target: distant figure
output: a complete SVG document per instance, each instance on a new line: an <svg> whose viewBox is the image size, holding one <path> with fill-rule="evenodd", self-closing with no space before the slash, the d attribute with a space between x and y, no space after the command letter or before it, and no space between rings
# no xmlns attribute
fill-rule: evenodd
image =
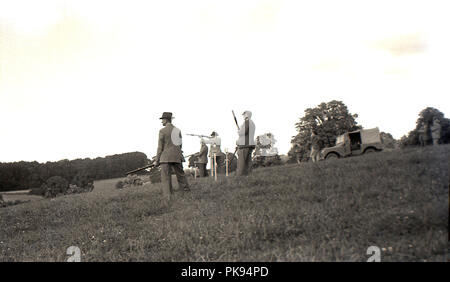
<svg viewBox="0 0 450 282"><path fill-rule="evenodd" d="M320 146L319 141L320 143L320 139L317 135L316 131L314 130L313 129L311 136L311 152L310 157L313 162L315 162L319 161Z"/></svg>
<svg viewBox="0 0 450 282"><path fill-rule="evenodd" d="M87 188L89 192L92 192L94 189L94 185L93 181L89 181L88 185L87 183Z"/></svg>
<svg viewBox="0 0 450 282"><path fill-rule="evenodd" d="M421 123L417 131L418 133L419 142L419 146L422 147L426 146L428 140L427 135L428 128L425 122L421 122Z"/></svg>
<svg viewBox="0 0 450 282"><path fill-rule="evenodd" d="M216 170L215 167L215 163L219 166L223 161L223 154L221 151L221 138L220 138L218 133L214 131L211 133L211 137L208 138L208 140L204 140L205 144L210 144L209 157L210 157L211 169L211 176L215 176L214 174ZM214 162L214 154L216 157L216 162Z"/></svg>
<svg viewBox="0 0 450 282"><path fill-rule="evenodd" d="M255 124L251 119L252 113L249 111L245 111L243 114L244 122L240 127L238 131L239 138L236 143L238 148L238 162L236 175L240 176L244 175L248 175L252 167L252 152L255 148L256 144L254 139L255 129Z"/></svg>
<svg viewBox="0 0 450 282"><path fill-rule="evenodd" d="M164 127L159 132L159 136L157 154L155 158L155 165L161 167L161 178L163 186L163 195L166 205L169 205L173 191L171 178L172 170L175 174L179 185L185 191L190 191L189 185L187 181L185 173L183 169L182 163L184 159L181 148L182 147L181 132L180 130L172 125L172 113L168 112L164 112L161 118Z"/></svg>
<svg viewBox="0 0 450 282"><path fill-rule="evenodd" d="M431 128L431 132L433 143L434 146L439 144L439 140L441 136L441 128L440 121L437 117L433 118L433 122Z"/></svg>
<svg viewBox="0 0 450 282"><path fill-rule="evenodd" d="M205 177L207 176L206 165L207 167L208 157L208 147L207 147L204 139L203 138L200 140L201 146L200 151L194 155L197 159L195 162L195 164L199 169L199 177Z"/></svg>

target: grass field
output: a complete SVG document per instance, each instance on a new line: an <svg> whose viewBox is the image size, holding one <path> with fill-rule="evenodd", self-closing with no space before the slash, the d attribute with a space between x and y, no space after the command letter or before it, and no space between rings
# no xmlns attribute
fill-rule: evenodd
<svg viewBox="0 0 450 282"><path fill-rule="evenodd" d="M0 209L0 261L65 261L68 257L65 250L72 245L81 248L81 261L365 261L370 257L366 253L368 246L377 246L382 250L381 261L443 261L447 259L448 238L449 168L450 145L380 153L326 162L297 164L255 170L251 176L222 178L216 183L209 179L191 180L191 193L176 192L174 204L167 209L162 203L158 184L118 190L113 187L118 179L96 182L94 192L60 197L53 200L40 200Z"/></svg>

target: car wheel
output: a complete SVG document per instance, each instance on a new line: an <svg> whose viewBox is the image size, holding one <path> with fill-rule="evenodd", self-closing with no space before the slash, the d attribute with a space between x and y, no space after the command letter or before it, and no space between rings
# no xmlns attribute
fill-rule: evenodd
<svg viewBox="0 0 450 282"><path fill-rule="evenodd" d="M326 160L334 159L338 159L340 157L335 153L331 153L326 156Z"/></svg>
<svg viewBox="0 0 450 282"><path fill-rule="evenodd" d="M374 148L369 148L365 150L364 153L365 154L373 153L376 152Z"/></svg>

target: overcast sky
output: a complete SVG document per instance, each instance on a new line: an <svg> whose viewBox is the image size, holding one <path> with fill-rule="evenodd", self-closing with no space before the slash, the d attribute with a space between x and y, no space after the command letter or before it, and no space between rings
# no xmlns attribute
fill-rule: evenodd
<svg viewBox="0 0 450 282"><path fill-rule="evenodd" d="M306 109L334 99L343 101L352 113L359 113L358 123L367 128L376 127L399 138L413 129L419 112L427 106L438 108L448 117L450 113L449 57L450 43L448 28L450 24L448 1L356 1L196 0L132 1L66 0L16 0L0 2L0 162L21 161L55 161L63 159L90 158L141 150L150 158L156 154L158 132L161 127L159 118L164 111L172 111L175 117L173 124L183 132L183 147L186 155L199 151L199 139L185 135L191 133L209 135L214 129L222 138L222 147L234 151L237 134L231 111L235 111L241 124L243 110L252 110L257 134L272 132L275 136L280 153L288 153L291 137L296 134L295 125Z"/></svg>

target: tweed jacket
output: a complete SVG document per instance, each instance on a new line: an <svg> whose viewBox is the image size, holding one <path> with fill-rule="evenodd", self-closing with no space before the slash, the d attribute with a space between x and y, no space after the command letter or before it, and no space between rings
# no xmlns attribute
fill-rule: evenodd
<svg viewBox="0 0 450 282"><path fill-rule="evenodd" d="M202 145L200 150L198 154L198 160L195 162L198 163L206 164L208 161L208 146L204 145Z"/></svg>
<svg viewBox="0 0 450 282"><path fill-rule="evenodd" d="M169 122L166 126L159 131L159 136L157 153L156 160L159 160L160 163L182 163L184 160L181 149L182 145L182 140L181 131L170 123Z"/></svg>

